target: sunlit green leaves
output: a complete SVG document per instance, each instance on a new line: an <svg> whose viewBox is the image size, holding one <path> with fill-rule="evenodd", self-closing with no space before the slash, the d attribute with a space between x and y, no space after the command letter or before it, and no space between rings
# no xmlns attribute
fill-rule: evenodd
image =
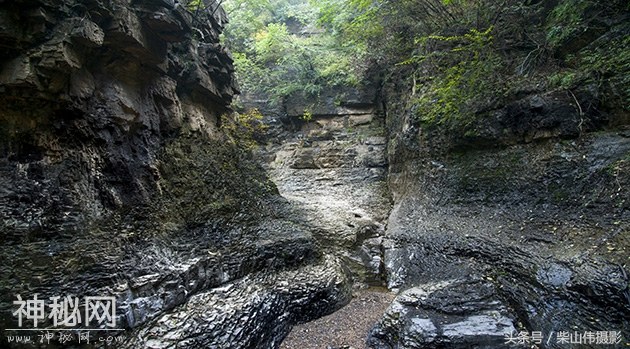
<svg viewBox="0 0 630 349"><path fill-rule="evenodd" d="M306 96L317 96L327 87L343 85L357 86L360 80L358 71L361 65L356 63L357 53L361 45L349 43L331 35L331 32L323 31L318 24L320 8L307 0L226 0L226 9L230 17L230 22L226 30L224 41L234 54L237 77L243 92L267 96L272 103L279 104L287 97L296 93ZM357 1L356 6L368 9L370 2L363 0L363 5Z"/></svg>
<svg viewBox="0 0 630 349"><path fill-rule="evenodd" d="M572 35L579 31L584 31L587 27L584 18L584 12L588 6L589 6L593 3L588 0L565 0L557 6L555 8L552 12L549 19L550 26L547 33L547 41L553 46L559 45L566 40Z"/></svg>
<svg viewBox="0 0 630 349"><path fill-rule="evenodd" d="M482 31L473 28L463 35L446 36L442 35L430 35L416 40L416 42L433 47L443 46L442 50L425 50L423 55L415 55L403 63L408 64L424 64L425 68L430 67L435 76L425 82L414 102L414 108L419 121L431 124L445 124L456 127L464 127L474 119L475 104L479 103L484 104L495 95L499 95L505 87L499 73L504 69L502 61L493 50L492 46L492 26ZM434 41L439 44L431 46Z"/></svg>
<svg viewBox="0 0 630 349"><path fill-rule="evenodd" d="M293 39L290 35L285 24L275 23L269 23L265 29L255 34L254 48L258 61L264 64L277 63L284 57L291 54L294 48Z"/></svg>

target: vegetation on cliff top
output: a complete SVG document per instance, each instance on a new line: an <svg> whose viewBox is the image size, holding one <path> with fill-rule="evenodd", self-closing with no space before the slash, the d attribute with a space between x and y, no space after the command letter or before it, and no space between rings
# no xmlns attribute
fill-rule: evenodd
<svg viewBox="0 0 630 349"><path fill-rule="evenodd" d="M452 129L464 130L475 119L519 96L526 86L536 86L539 91L565 89L571 94L577 90L587 88L596 91L590 94L601 100L600 107L613 112L626 113L630 112L630 56L628 19L630 7L627 1L560 0L554 3L508 0L499 2L487 0L414 0L394 1L326 0L323 19L333 31L348 41L365 41L371 56L385 69L401 65L408 66L413 86L412 109L421 123L447 125ZM354 10L354 15L342 14L349 9Z"/></svg>
<svg viewBox="0 0 630 349"><path fill-rule="evenodd" d="M232 21L226 30L225 41L235 54L238 77L244 92L269 95L275 103L295 93L316 95L329 85L355 85L366 78L363 74L372 66L386 72L404 68L413 87L410 109L414 111L418 122L463 131L475 120L517 98L526 90L550 91L563 90L574 97L581 90L587 89L595 104L606 112L626 114L630 111L630 30L629 26L630 6L627 1L562 0L555 2L505 0L500 2L489 0L329 0L317 1L297 0L226 0L225 5Z"/></svg>
<svg viewBox="0 0 630 349"><path fill-rule="evenodd" d="M304 97L315 97L325 88L342 85L358 86L361 68L354 56L356 49L349 45L340 45L334 36L317 25L320 10L307 1L297 0L258 0L254 1L234 0L227 0L224 4L231 20L225 31L224 40L233 53L238 80L244 93L267 97L273 104L280 105L285 97L300 94Z"/></svg>

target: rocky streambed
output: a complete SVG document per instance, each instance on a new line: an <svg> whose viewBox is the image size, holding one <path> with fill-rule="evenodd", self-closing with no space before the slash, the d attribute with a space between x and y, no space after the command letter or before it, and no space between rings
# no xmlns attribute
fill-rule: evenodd
<svg viewBox="0 0 630 349"><path fill-rule="evenodd" d="M295 100L282 111L269 113L270 136L257 152L247 151L230 132L235 121L227 112L235 90L231 55L218 42L226 17L221 9L198 16L174 0L138 2L65 1L62 7L46 1L19 1L0 8L0 45L4 50L0 80L0 233L0 338L2 347L46 347L43 343L22 344L8 340L21 325L15 315L16 294L28 298L107 296L117 300L116 325L123 340L108 345L127 348L277 348L293 327L337 311L368 285L389 288L378 300L379 309L387 308L369 332L363 322L365 343L375 348L500 348L520 347L563 348L620 347L629 341L630 295L628 287L630 133L623 123L603 127L602 114L578 115L572 98L542 91L523 91L521 99L472 124L472 132L455 140L417 121L405 100L411 88L404 74L369 92L345 91L342 100L326 94L313 108L311 121L297 119L308 101ZM57 347L77 347L80 329L103 325L94 335L106 333L104 325L87 321L68 332L76 338ZM346 316L359 316L370 308L352 303ZM55 326L47 316L38 325Z"/></svg>
<svg viewBox="0 0 630 349"><path fill-rule="evenodd" d="M383 116L371 106L363 109L344 109L337 114L318 116L308 122L302 122L289 128L284 137L277 137L260 152L267 161L268 173L277 186L280 194L302 213L305 221L322 247L341 258L352 273L357 284L384 285L383 262L380 248L385 229L385 225L391 205L386 185L387 166L385 129Z"/></svg>
<svg viewBox="0 0 630 349"><path fill-rule="evenodd" d="M283 196L301 211L323 249L337 256L351 272L355 284L383 284L398 295L381 319L365 336L367 346L378 348L413 348L452 347L509 348L530 345L553 348L566 344L558 341L558 333L602 333L608 330L623 337L627 326L628 286L625 268L627 216L624 195L626 177L611 172L613 168L624 167L630 144L624 132L601 133L575 141L558 142L551 140L496 149L462 151L443 156L430 153L431 146L417 139L415 144L399 134L383 132L383 113L363 115L358 111L343 115L331 113L290 126L262 151L270 176ZM317 332L318 324L299 328L304 343L309 343L307 330ZM531 336L517 342L508 340L519 333ZM577 347L588 347L591 343L572 343ZM590 199L586 204L581 203L586 193ZM344 332L341 323L335 331ZM585 183L598 183L594 188Z"/></svg>
<svg viewBox="0 0 630 349"><path fill-rule="evenodd" d="M577 139L559 140L550 135L568 131L572 124L559 124L560 130L546 130L535 143L509 141L498 148L482 143L444 152L440 145L447 147L450 141L407 124L406 113L393 103L388 109L386 133L382 132L382 114L367 117L329 113L297 126L263 151L271 178L276 182L281 194L302 210L321 247L339 257L352 273L354 282L371 284L381 282L397 295L380 320L365 335L367 348L502 348L525 347L558 348L590 348L598 345L621 346L626 344L630 295L628 288L628 245L627 174L630 138L627 130L621 129L584 135ZM521 108L535 108L540 118L566 119L550 96L535 96L516 103ZM328 327L334 316L319 325L315 322L297 330L309 346L308 332ZM510 123L499 119L497 124L482 124L487 135ZM343 323L333 331L343 333ZM295 334L288 343L297 343ZM318 345L329 345L324 338Z"/></svg>

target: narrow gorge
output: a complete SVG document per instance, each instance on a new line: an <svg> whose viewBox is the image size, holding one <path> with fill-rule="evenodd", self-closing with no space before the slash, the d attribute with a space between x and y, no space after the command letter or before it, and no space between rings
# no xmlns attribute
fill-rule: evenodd
<svg viewBox="0 0 630 349"><path fill-rule="evenodd" d="M0 0L0 271L0 348L209 348L224 349L581 348L620 348L630 346L630 39L630 8L623 0L604 4L586 0L531 1L329 0L318 2L295 0L145 0Z"/></svg>

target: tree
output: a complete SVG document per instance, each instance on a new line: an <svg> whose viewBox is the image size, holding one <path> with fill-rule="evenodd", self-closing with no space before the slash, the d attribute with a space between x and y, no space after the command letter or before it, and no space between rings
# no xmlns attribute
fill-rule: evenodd
<svg viewBox="0 0 630 349"><path fill-rule="evenodd" d="M296 93L312 96L316 96L325 88L338 85L356 85L359 81L356 67L361 66L353 63L351 57L356 56L356 51L351 44L341 45L342 41L337 39L329 32L322 30L318 27L319 9L307 1L297 0L258 0L252 1L226 0L226 9L231 16L229 24L225 31L224 41L234 54L238 79L244 91L266 96L276 104L281 104L284 99Z"/></svg>

